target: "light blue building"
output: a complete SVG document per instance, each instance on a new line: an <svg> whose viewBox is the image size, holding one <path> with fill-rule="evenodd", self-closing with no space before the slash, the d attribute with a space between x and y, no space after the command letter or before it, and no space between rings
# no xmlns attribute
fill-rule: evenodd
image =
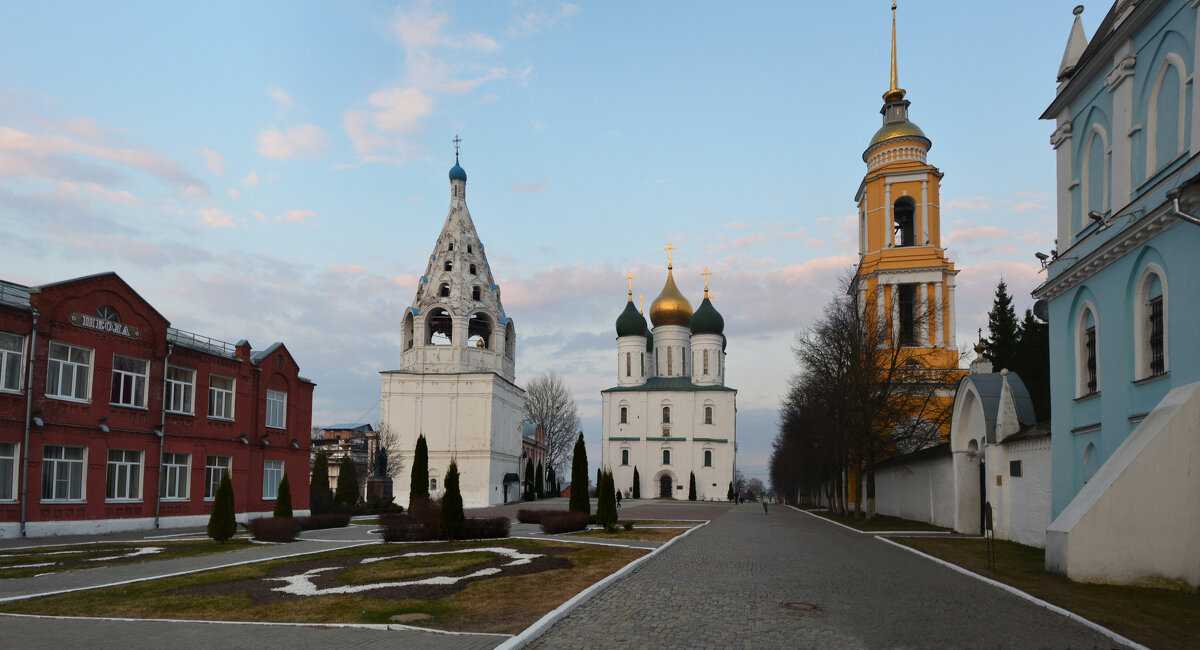
<svg viewBox="0 0 1200 650"><path fill-rule="evenodd" d="M1182 558L1183 567L1161 566L1138 556L1159 553L1157 536L1184 549L1200 537L1200 469L1195 440L1200 439L1200 420L1190 414L1200 399L1200 221L1193 216L1200 208L1200 88L1194 79L1200 56L1200 24L1193 0L1118 0L1104 17L1090 43L1085 36L1078 7L1059 72L1057 95L1041 117L1056 120L1051 142L1057 157L1057 249L1046 258L1047 280L1033 292L1048 308L1051 353L1052 445L1052 523L1047 536L1047 565L1074 578L1133 581L1154 573L1200 583L1200 563ZM1132 540L1116 528L1131 528Z"/></svg>

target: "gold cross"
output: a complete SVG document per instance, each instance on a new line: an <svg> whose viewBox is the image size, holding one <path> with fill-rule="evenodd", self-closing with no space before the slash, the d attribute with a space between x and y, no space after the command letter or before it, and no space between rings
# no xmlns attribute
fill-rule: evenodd
<svg viewBox="0 0 1200 650"><path fill-rule="evenodd" d="M631 271L626 277L627 281L628 279L629 296L632 297L632 280L636 278Z"/></svg>
<svg viewBox="0 0 1200 650"><path fill-rule="evenodd" d="M639 305L639 312L644 312L644 303L646 299L643 295L639 295L638 299Z"/></svg>
<svg viewBox="0 0 1200 650"><path fill-rule="evenodd" d="M459 155L459 147L461 140L456 134L452 141L455 145L455 149L456 159Z"/></svg>
<svg viewBox="0 0 1200 650"><path fill-rule="evenodd" d="M669 267L673 265L672 253L677 247L673 247L672 243L668 241L668 245L665 249L668 253L668 257Z"/></svg>
<svg viewBox="0 0 1200 650"><path fill-rule="evenodd" d="M708 295L709 289L709 278L712 274L710 270L706 267L700 275L704 277L705 285L705 294Z"/></svg>

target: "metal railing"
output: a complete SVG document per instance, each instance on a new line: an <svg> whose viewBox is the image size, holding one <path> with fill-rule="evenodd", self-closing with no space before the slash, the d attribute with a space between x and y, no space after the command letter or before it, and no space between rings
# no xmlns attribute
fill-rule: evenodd
<svg viewBox="0 0 1200 650"><path fill-rule="evenodd" d="M193 349L229 357L236 358L236 345L209 337L174 328L168 328L167 335L168 341Z"/></svg>

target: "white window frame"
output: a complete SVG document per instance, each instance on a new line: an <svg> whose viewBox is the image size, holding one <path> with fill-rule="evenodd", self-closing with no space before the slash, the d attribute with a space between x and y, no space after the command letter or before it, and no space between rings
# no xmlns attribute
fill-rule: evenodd
<svg viewBox="0 0 1200 650"><path fill-rule="evenodd" d="M185 501L189 499L190 475L190 466L191 454L174 452L163 452L160 468L159 495L163 501Z"/></svg>
<svg viewBox="0 0 1200 650"><path fill-rule="evenodd" d="M1165 55L1157 73L1149 98L1146 120L1146 180L1150 179L1160 170L1171 163L1185 150L1186 112L1189 79L1186 73L1187 68L1182 58L1173 51ZM1157 149L1159 102L1163 82L1169 68L1173 68L1178 77L1179 85L1179 99L1175 155L1171 156L1163 167L1158 166L1156 160L1158 156Z"/></svg>
<svg viewBox="0 0 1200 650"><path fill-rule="evenodd" d="M212 419L233 421L235 412L236 386L236 378L213 374L210 373L209 388L208 418ZM228 380L230 388L216 387L214 380Z"/></svg>
<svg viewBox="0 0 1200 650"><path fill-rule="evenodd" d="M671 466L671 449L662 449L662 466Z"/></svg>
<svg viewBox="0 0 1200 650"><path fill-rule="evenodd" d="M143 466L144 452L139 450L109 449L107 453L106 478L106 502L137 502L141 500L142 490Z"/></svg>
<svg viewBox="0 0 1200 650"><path fill-rule="evenodd" d="M20 443L14 442L0 442L0 502L13 502L17 500L17 460L19 456Z"/></svg>
<svg viewBox="0 0 1200 650"><path fill-rule="evenodd" d="M276 500L278 497L278 491L284 475L284 460L278 460L268 459L264 461L263 480L263 500Z"/></svg>
<svg viewBox="0 0 1200 650"><path fill-rule="evenodd" d="M195 409L195 386L196 370L172 365L168 365L166 379L166 394L164 402L164 408L171 413L189 415L194 415ZM187 376L186 381L181 377Z"/></svg>
<svg viewBox="0 0 1200 650"><path fill-rule="evenodd" d="M621 466L629 466L629 460L630 450L626 448L621 450Z"/></svg>
<svg viewBox="0 0 1200 650"><path fill-rule="evenodd" d="M66 343L51 341L49 345L47 365L47 380L46 397L77 402L89 402L91 397L93 349ZM86 361L76 361L76 352L86 355ZM63 380L67 381L67 391L63 392ZM60 355L57 359L56 353Z"/></svg>
<svg viewBox="0 0 1200 650"><path fill-rule="evenodd" d="M25 337L18 334L7 332L0 332L0 392L7 392L20 393L23 388Z"/></svg>
<svg viewBox="0 0 1200 650"><path fill-rule="evenodd" d="M213 501L219 488L224 472L228 471L232 478L232 456L206 455L204 501Z"/></svg>
<svg viewBox="0 0 1200 650"><path fill-rule="evenodd" d="M287 393L283 391L279 391L268 389L266 392L266 419L265 426L271 428L286 429L286 417Z"/></svg>
<svg viewBox="0 0 1200 650"><path fill-rule="evenodd" d="M149 377L149 360L118 354L113 354L112 383L110 393L110 405L145 409L147 400L147 389ZM120 363L127 365L142 364L141 371L117 368Z"/></svg>
<svg viewBox="0 0 1200 650"><path fill-rule="evenodd" d="M436 494L437 490L437 483L438 479L434 476L431 476L429 480L430 482L429 491L431 495Z"/></svg>
<svg viewBox="0 0 1200 650"><path fill-rule="evenodd" d="M1086 397L1100 393L1102 388L1101 381L1100 324L1097 310L1089 299L1083 302L1078 311L1075 326L1075 344L1076 398ZM1087 352L1087 315L1091 313L1095 337L1096 388L1094 392L1089 392L1088 385Z"/></svg>
<svg viewBox="0 0 1200 650"><path fill-rule="evenodd" d="M1135 380L1146 379L1157 376L1152 373L1151 366L1152 351L1150 341L1151 332L1149 320L1150 314L1150 299L1149 292L1152 281L1155 275L1160 283L1162 303L1162 321L1163 375L1168 374L1170 370L1168 342L1169 306L1168 289L1165 272L1157 263L1150 263L1143 269L1136 286L1133 309L1134 319Z"/></svg>
<svg viewBox="0 0 1200 650"><path fill-rule="evenodd" d="M87 447L55 445L43 445L41 501L45 503L65 502L84 502L86 497L85 487L86 483ZM79 450L80 458L67 458L67 450ZM47 482L50 482L50 493L47 497Z"/></svg>
<svg viewBox="0 0 1200 650"><path fill-rule="evenodd" d="M703 467L713 467L713 451L710 449L704 449L703 452L704 458L704 462Z"/></svg>

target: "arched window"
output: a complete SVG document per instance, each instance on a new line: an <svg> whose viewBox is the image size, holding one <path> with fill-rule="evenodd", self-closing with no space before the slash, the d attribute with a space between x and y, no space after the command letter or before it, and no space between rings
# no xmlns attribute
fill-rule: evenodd
<svg viewBox="0 0 1200 650"><path fill-rule="evenodd" d="M469 272L472 276L477 274L477 270L476 265L472 263L472 264L469 265Z"/></svg>
<svg viewBox="0 0 1200 650"><path fill-rule="evenodd" d="M704 450L704 467L712 467L712 450Z"/></svg>
<svg viewBox="0 0 1200 650"><path fill-rule="evenodd" d="M444 263L444 271L449 272L453 270L453 261L451 260L446 260Z"/></svg>
<svg viewBox="0 0 1200 650"><path fill-rule="evenodd" d="M621 449L621 466L629 466L629 449Z"/></svg>
<svg viewBox="0 0 1200 650"><path fill-rule="evenodd" d="M1098 321L1094 306L1089 303L1085 303L1078 315L1075 328L1077 397L1082 397L1098 393L1100 389L1099 378L1098 339Z"/></svg>
<svg viewBox="0 0 1200 650"><path fill-rule="evenodd" d="M670 450L665 448L662 452L662 465L671 465L670 454Z"/></svg>
<svg viewBox="0 0 1200 650"><path fill-rule="evenodd" d="M430 487L429 489L430 493L436 493L437 489L437 477L430 477L429 482L430 480Z"/></svg>
<svg viewBox="0 0 1200 650"><path fill-rule="evenodd" d="M671 420L670 418L671 410L669 406L663 406L662 409L662 424L670 424Z"/></svg>
<svg viewBox="0 0 1200 650"><path fill-rule="evenodd" d="M1094 221L1087 216L1091 212L1105 213L1108 209L1109 181L1109 143L1106 131L1100 124L1093 123L1089 132L1082 153L1082 166L1080 176L1080 203L1082 207L1078 229L1082 230Z"/></svg>
<svg viewBox="0 0 1200 650"><path fill-rule="evenodd" d="M468 345L486 349L492 349L492 335L493 331L491 319L484 313L475 313L470 316L468 324Z"/></svg>
<svg viewBox="0 0 1200 650"><path fill-rule="evenodd" d="M1143 272L1136 286L1133 309L1134 316L1135 358L1136 379L1142 379L1163 375L1168 371L1167 356L1167 302L1165 276L1160 266L1150 263Z"/></svg>
<svg viewBox="0 0 1200 650"><path fill-rule="evenodd" d="M713 424L713 408L710 406L706 406L704 412L704 424Z"/></svg>
<svg viewBox="0 0 1200 650"><path fill-rule="evenodd" d="M448 250L452 252L454 249L454 244L451 240L448 245Z"/></svg>
<svg viewBox="0 0 1200 650"><path fill-rule="evenodd" d="M915 229L915 201L910 197L902 197L893 204L894 234L894 246L911 246L916 244Z"/></svg>
<svg viewBox="0 0 1200 650"><path fill-rule="evenodd" d="M414 318L411 310L407 310L403 321L402 330L403 350L411 349L414 345Z"/></svg>
<svg viewBox="0 0 1200 650"><path fill-rule="evenodd" d="M702 356L703 358L703 375L707 376L709 373L709 356L708 354L709 350L705 349Z"/></svg>
<svg viewBox="0 0 1200 650"><path fill-rule="evenodd" d="M442 283L439 288L439 297L449 297L450 295L451 287L450 283Z"/></svg>
<svg viewBox="0 0 1200 650"><path fill-rule="evenodd" d="M673 376L673 348L669 346L667 348L667 376Z"/></svg>
<svg viewBox="0 0 1200 650"><path fill-rule="evenodd" d="M481 288L478 286L473 286L472 291L472 300L477 301L481 300Z"/></svg>
<svg viewBox="0 0 1200 650"><path fill-rule="evenodd" d="M631 377L631 370L632 366L631 359L631 353L626 351L625 360L625 368L627 377Z"/></svg>
<svg viewBox="0 0 1200 650"><path fill-rule="evenodd" d="M470 254L473 252L471 243L470 245L469 243L467 246L467 253Z"/></svg>
<svg viewBox="0 0 1200 650"><path fill-rule="evenodd" d="M620 419L619 424L628 424L628 408L623 405L620 409Z"/></svg>
<svg viewBox="0 0 1200 650"><path fill-rule="evenodd" d="M1147 171L1145 176L1149 178L1177 158L1184 146L1187 93L1183 92L1186 76L1186 66L1178 54L1168 53L1160 66L1151 91L1147 113L1146 156Z"/></svg>
<svg viewBox="0 0 1200 650"><path fill-rule="evenodd" d="M425 345L450 345L452 342L453 330L453 321L451 315L446 309L436 308L431 311L426 319Z"/></svg>

